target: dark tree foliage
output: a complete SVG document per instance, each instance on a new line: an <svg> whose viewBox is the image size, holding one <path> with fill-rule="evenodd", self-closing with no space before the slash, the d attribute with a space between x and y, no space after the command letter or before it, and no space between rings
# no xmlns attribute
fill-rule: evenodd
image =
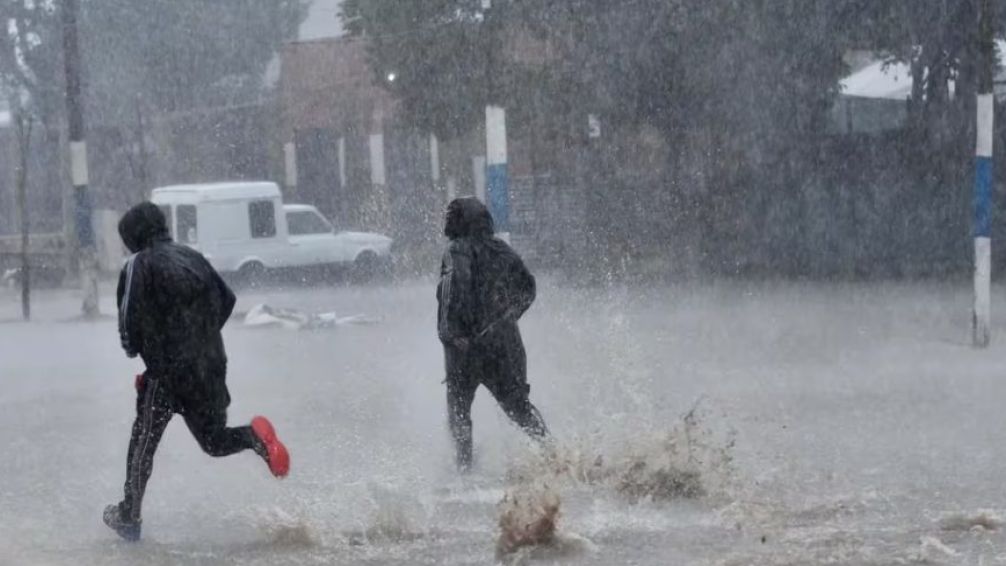
<svg viewBox="0 0 1006 566"><path fill-rule="evenodd" d="M274 58L283 42L295 37L297 29L306 14L304 0L172 0L168 2L152 0L91 0L85 3L86 26L84 33L94 104L114 109L129 95L142 95L156 110L172 111L232 104L254 100L261 90L266 67Z"/></svg>
<svg viewBox="0 0 1006 566"><path fill-rule="evenodd" d="M467 131L479 118L489 93L487 78L490 48L495 42L489 31L480 0L426 0L411 2L346 0L341 8L344 27L351 34L368 36L376 78L398 96L406 113L420 129L432 131L445 138ZM386 79L392 72L396 77L393 83Z"/></svg>
<svg viewBox="0 0 1006 566"><path fill-rule="evenodd" d="M84 61L88 110L97 114L98 121L115 120L120 112L130 116L136 97L141 97L156 110L172 111L219 105L256 97L265 70L283 41L292 37L306 13L303 0L169 0L84 0L81 4L80 35ZM57 122L62 113L63 75L59 1L6 0L0 4L0 19L8 23L6 33L0 35L0 73L9 87L26 92L33 107L46 124Z"/></svg>
<svg viewBox="0 0 1006 566"><path fill-rule="evenodd" d="M368 36L379 79L393 70L399 79L387 86L399 97L416 125L437 131L464 131L481 119L481 108L490 100L510 106L522 105L536 89L550 92L551 117L564 117L563 113L593 111L625 122L647 122L670 134L698 124L721 123L728 127L754 128L781 123L811 128L827 108L843 68L841 57L847 44L845 34L831 33L839 12L833 2L704 0L640 0L496 1L485 11L480 0L438 0L403 3L387 0L346 0L342 11L349 33ZM531 38L541 42L536 62L511 55Z"/></svg>
<svg viewBox="0 0 1006 566"><path fill-rule="evenodd" d="M731 271L746 262L777 273L880 273L873 266L890 266L894 273L958 268L966 229L968 173L973 150L978 0L621 0L494 0L487 11L480 0L346 0L343 16L350 32L367 38L378 79L393 70L399 79L386 84L405 108L401 118L442 135L469 131L482 125L482 107L491 101L505 105L518 124L530 113L536 134L585 124L584 114L599 114L606 125L628 131L656 130L668 148L666 177L650 180L662 189L627 194L623 189L636 182L616 161L594 225L604 227L625 219L606 214L622 194L648 199L653 218L627 213L632 222L652 221L655 250L672 238L671 225L696 225L709 263ZM907 128L873 137L837 135L829 126L850 53L863 52L910 64L914 78ZM995 28L1002 31L1006 9L999 9ZM623 148L605 147L613 157Z"/></svg>

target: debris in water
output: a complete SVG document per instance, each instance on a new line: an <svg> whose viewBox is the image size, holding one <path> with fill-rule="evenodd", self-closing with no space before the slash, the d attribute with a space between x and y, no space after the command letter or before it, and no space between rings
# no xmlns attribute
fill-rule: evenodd
<svg viewBox="0 0 1006 566"><path fill-rule="evenodd" d="M307 313L293 309L278 308L263 304L253 306L244 316L244 326L254 328L279 327L290 330L314 330L331 328L348 325L368 325L380 323L380 319L360 314L349 316L338 316L336 312L317 313Z"/></svg>

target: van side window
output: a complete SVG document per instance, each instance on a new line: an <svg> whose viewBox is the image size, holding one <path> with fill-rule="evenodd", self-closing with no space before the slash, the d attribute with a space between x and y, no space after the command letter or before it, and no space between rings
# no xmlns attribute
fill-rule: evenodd
<svg viewBox="0 0 1006 566"><path fill-rule="evenodd" d="M174 224L172 214L172 207L169 205L158 205L158 206L165 217L167 226L169 231L170 235L174 236Z"/></svg>
<svg viewBox="0 0 1006 566"><path fill-rule="evenodd" d="M176 239L179 243L188 244L196 244L198 240L197 235L197 214L195 205L179 205L176 210L177 218L177 234Z"/></svg>
<svg viewBox="0 0 1006 566"><path fill-rule="evenodd" d="M274 205L271 200L250 202L248 206L251 234L252 238L270 238L276 236L276 226Z"/></svg>

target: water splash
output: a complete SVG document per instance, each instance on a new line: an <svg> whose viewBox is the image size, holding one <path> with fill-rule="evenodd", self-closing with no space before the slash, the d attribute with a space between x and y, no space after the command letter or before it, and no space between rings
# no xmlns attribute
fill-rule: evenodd
<svg viewBox="0 0 1006 566"><path fill-rule="evenodd" d="M499 505L500 517L499 522L500 534L497 544L497 557L513 554L521 548L548 545L555 542L558 521L560 514L560 496L545 483L532 482L527 484L510 487Z"/></svg>
<svg viewBox="0 0 1006 566"><path fill-rule="evenodd" d="M499 524L500 533L496 545L496 558L505 565L512 566L527 564L533 561L553 561L572 558L597 549L588 539L574 533L559 530L561 499L554 487L545 482L534 481L509 487L498 507L500 513Z"/></svg>
<svg viewBox="0 0 1006 566"><path fill-rule="evenodd" d="M497 541L497 558L508 564L522 564L532 560L554 560L594 550L591 541L560 528L562 492L570 490L607 492L632 504L687 499L709 499L727 494L733 482L733 431L718 435L707 425L698 404L669 429L630 438L613 438L608 440L598 437L582 439L566 444L554 444L513 463L506 473L508 487L498 507L500 536ZM651 426L639 425L628 430L654 430Z"/></svg>
<svg viewBox="0 0 1006 566"><path fill-rule="evenodd" d="M617 439L607 442L598 438L576 441L566 445L554 445L527 460L517 462L508 470L507 479L513 484L526 483L541 479L557 487L568 485L608 488L633 503L645 501L663 502L678 499L694 499L712 497L729 499L734 487L736 475L733 463L733 451L736 433L732 430L719 434L706 424L706 418L697 405L668 430L643 434L630 439ZM640 426L635 430L653 430L649 427Z"/></svg>
<svg viewBox="0 0 1006 566"><path fill-rule="evenodd" d="M369 486L370 497L373 507L364 525L359 529L344 533L349 543L353 546L383 544L395 544L412 542L423 539L429 534L426 528L421 526L428 523L428 514L422 503L406 492L373 484Z"/></svg>
<svg viewBox="0 0 1006 566"><path fill-rule="evenodd" d="M262 512L259 519L258 529L263 533L265 541L263 544L268 547L302 549L318 546L319 542L313 528L303 519L277 508L270 508Z"/></svg>
<svg viewBox="0 0 1006 566"><path fill-rule="evenodd" d="M972 514L957 513L949 515L939 521L940 528L945 531L972 531L976 530L987 531L997 531L1003 526L1004 520L1002 516L995 511L987 510L980 510Z"/></svg>

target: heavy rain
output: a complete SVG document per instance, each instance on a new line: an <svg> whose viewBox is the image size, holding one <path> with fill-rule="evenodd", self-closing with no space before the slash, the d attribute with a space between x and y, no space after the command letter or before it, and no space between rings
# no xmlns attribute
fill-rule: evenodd
<svg viewBox="0 0 1006 566"><path fill-rule="evenodd" d="M1006 77L1006 2L982 0L4 0L0 8L0 197L0 565L616 564L775 565L1006 564L1006 346L1003 223Z"/></svg>

